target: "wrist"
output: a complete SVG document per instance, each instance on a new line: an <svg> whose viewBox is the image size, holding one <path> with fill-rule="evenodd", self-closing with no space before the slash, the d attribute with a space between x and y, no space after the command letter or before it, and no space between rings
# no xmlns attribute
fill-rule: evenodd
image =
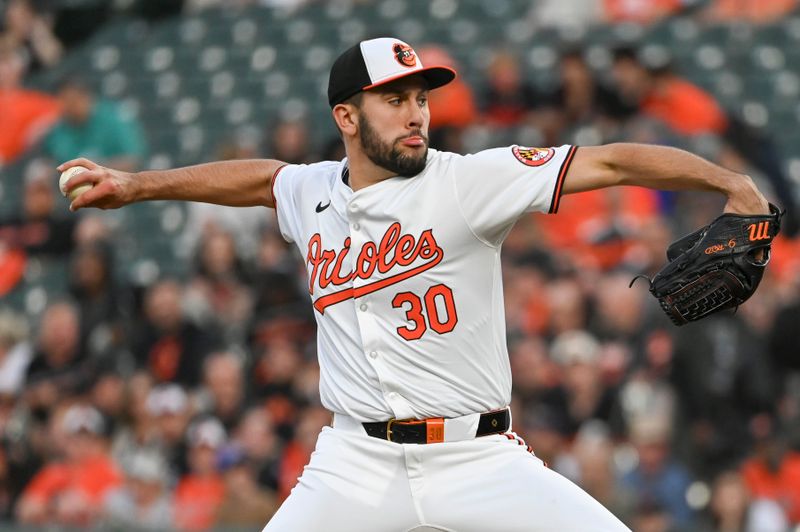
<svg viewBox="0 0 800 532"><path fill-rule="evenodd" d="M126 203L131 203L153 199L152 193L147 185L150 180L147 175L150 172L143 171L139 172L132 172L126 173L123 180L126 191L125 197Z"/></svg>
<svg viewBox="0 0 800 532"><path fill-rule="evenodd" d="M768 203L753 181L749 176L742 174L736 174L734 178L728 180L727 187L722 191L727 197L727 203L725 208L725 212L732 212L742 214L764 214L769 213L769 208Z"/></svg>

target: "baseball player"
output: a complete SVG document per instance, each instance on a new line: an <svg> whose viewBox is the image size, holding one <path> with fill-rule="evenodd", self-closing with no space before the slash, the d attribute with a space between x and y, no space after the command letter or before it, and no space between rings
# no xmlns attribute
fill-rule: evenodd
<svg viewBox="0 0 800 532"><path fill-rule="evenodd" d="M265 205L276 209L282 236L296 244L306 261L309 293L317 321L321 401L333 414L332 426L322 429L314 452L296 487L264 531L390 532L432 530L466 532L544 531L620 531L628 528L581 489L545 466L512 430L510 370L506 346L499 249L516 219L529 212L556 213L562 195L616 185L717 191L727 196L726 212L768 213L768 203L747 176L736 174L683 151L662 147L626 144L586 147L565 146L541 148L512 145L463 156L428 149L428 92L453 80L455 72L443 66L425 66L410 46L395 37L365 40L344 52L331 67L328 96L333 118L346 146L346 159L299 166L276 160L225 161L172 170L123 173L80 158L60 165L59 171L80 164L90 169L69 181L69 190L88 183L95 186L73 200L71 208L114 208L147 199L190 200L237 206Z"/></svg>

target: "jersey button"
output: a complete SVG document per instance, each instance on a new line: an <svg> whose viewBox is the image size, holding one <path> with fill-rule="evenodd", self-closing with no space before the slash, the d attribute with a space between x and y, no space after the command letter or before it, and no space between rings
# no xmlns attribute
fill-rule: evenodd
<svg viewBox="0 0 800 532"><path fill-rule="evenodd" d="M376 351L373 351L369 353L369 357L373 359L377 358L378 354Z"/></svg>
<svg viewBox="0 0 800 532"><path fill-rule="evenodd" d="M359 308L360 308L361 311L364 312L367 310L368 306L366 304L362 303Z"/></svg>
<svg viewBox="0 0 800 532"><path fill-rule="evenodd" d="M352 227L354 230L358 231L360 229L360 225L358 223L354 223Z"/></svg>
<svg viewBox="0 0 800 532"><path fill-rule="evenodd" d="M389 398L392 399L396 399L398 396L399 395L395 392L390 392L388 395Z"/></svg>

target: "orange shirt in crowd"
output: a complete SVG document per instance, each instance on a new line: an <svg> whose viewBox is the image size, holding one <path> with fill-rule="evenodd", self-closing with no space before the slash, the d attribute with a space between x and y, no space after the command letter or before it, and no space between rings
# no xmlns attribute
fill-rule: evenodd
<svg viewBox="0 0 800 532"><path fill-rule="evenodd" d="M90 458L78 463L55 463L47 465L35 475L24 491L23 498L29 498L44 503L48 503L61 494L72 491L77 492L85 496L89 504L100 506L108 490L121 485L123 478L113 461L107 456L103 455Z"/></svg>
<svg viewBox="0 0 800 532"><path fill-rule="evenodd" d="M278 486L278 495L280 500L286 499L296 484L305 466L309 463L311 455L301 445L294 441L286 445L279 467Z"/></svg>
<svg viewBox="0 0 800 532"><path fill-rule="evenodd" d="M566 195L561 198L557 216L539 216L537 220L548 244L554 248L570 252L579 263L604 269L614 267L624 256L625 243L616 243L608 245L590 244L593 237L607 229L616 217L628 225L634 226L644 220L659 215L658 193L650 189L639 187L621 187L613 189L605 189Z"/></svg>
<svg viewBox="0 0 800 532"><path fill-rule="evenodd" d="M755 459L748 460L742 467L742 474L746 484L754 497L759 498L766 498L775 501L782 506L790 521L795 524L800 523L800 452L788 452L777 471L770 471L762 461Z"/></svg>
<svg viewBox="0 0 800 532"><path fill-rule="evenodd" d="M715 0L706 12L711 19L725 21L739 21L744 20L757 23L767 23L777 21L797 7L797 0Z"/></svg>
<svg viewBox="0 0 800 532"><path fill-rule="evenodd" d="M175 523L180 530L204 530L209 528L214 524L217 511L225 496L225 487L223 479L217 475L208 476L188 475L182 478L176 487L174 495Z"/></svg>
<svg viewBox="0 0 800 532"><path fill-rule="evenodd" d="M27 90L15 89L11 90L0 90L0 163L7 163L14 160L39 139L56 121L60 114L60 107L56 99L45 94Z"/></svg>
<svg viewBox="0 0 800 532"><path fill-rule="evenodd" d="M606 19L610 22L628 22L649 23L672 13L678 10L682 4L682 0L604 0L604 11Z"/></svg>
<svg viewBox="0 0 800 532"><path fill-rule="evenodd" d="M472 89L461 77L456 77L452 82L429 93L429 108L431 112L430 129L436 129L442 127L449 127L464 128L474 123L477 118L477 110ZM419 55L424 61L424 65L442 65L450 67L458 71L459 67L451 55L443 48L436 46L426 46L417 51Z"/></svg>
<svg viewBox="0 0 800 532"><path fill-rule="evenodd" d="M688 135L711 133L721 134L727 126L727 120L723 111L713 96L695 85L678 77L671 77L659 81L658 88L646 97L642 104L642 110L645 114L660 120L666 124L677 133Z"/></svg>

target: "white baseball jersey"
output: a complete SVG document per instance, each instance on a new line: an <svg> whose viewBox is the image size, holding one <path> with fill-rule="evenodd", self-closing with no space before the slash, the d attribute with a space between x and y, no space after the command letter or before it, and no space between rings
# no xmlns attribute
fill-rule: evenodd
<svg viewBox="0 0 800 532"><path fill-rule="evenodd" d="M317 321L321 400L326 409L364 421L456 416L502 408L511 401L511 376L506 344L500 246L515 221L526 212L556 212L564 179L576 147L536 148L509 146L464 156L430 149L424 171L412 178L394 177L354 192L345 182L347 161L285 166L274 175L273 190L281 233L288 241L295 242L305 258L308 274L308 287Z"/></svg>

